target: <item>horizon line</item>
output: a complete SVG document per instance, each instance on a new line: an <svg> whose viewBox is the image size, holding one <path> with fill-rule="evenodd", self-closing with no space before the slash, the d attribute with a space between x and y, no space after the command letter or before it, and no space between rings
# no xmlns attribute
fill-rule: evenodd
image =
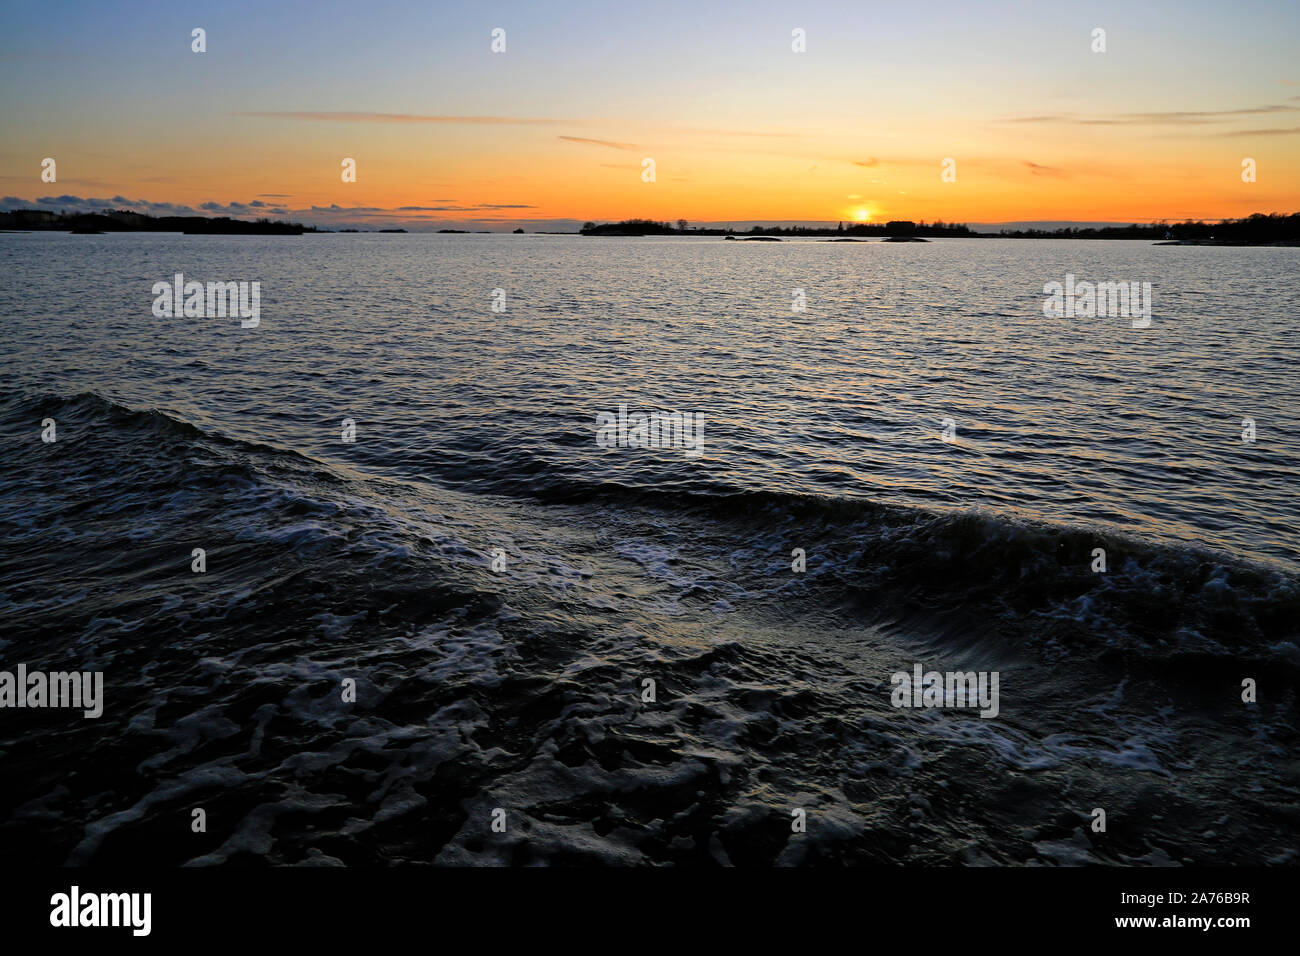
<svg viewBox="0 0 1300 956"><path fill-rule="evenodd" d="M247 204L231 203L244 209L214 209L115 197L116 203L62 196L27 200L11 197L29 205L0 207L2 213L36 212L58 215L81 215L108 212L122 212L158 218L184 218L264 220L275 222L300 222L294 216L302 217L301 225L313 225L305 217L321 213L405 220L407 224L437 225L444 223L505 228L529 223L550 224L561 222L607 224L636 221L675 224L680 221L703 228L724 228L734 224L809 225L842 224L847 228L855 226L882 226L889 222L910 222L951 226L1051 223L1090 225L1126 225L1187 222L1232 222L1258 215L1289 216L1300 212L1258 211L1237 216L1156 216L1097 219L1072 219L1065 217L966 220L893 218L851 219L806 219L763 217L717 219L659 218L648 216L603 217L560 215L543 217L481 218L436 218L410 217L409 212L424 211L409 207L316 207L299 210L286 210L281 204L273 209L248 208ZM76 200L63 208L49 208L41 203L56 200ZM143 211L130 207L138 205L160 208Z"/></svg>

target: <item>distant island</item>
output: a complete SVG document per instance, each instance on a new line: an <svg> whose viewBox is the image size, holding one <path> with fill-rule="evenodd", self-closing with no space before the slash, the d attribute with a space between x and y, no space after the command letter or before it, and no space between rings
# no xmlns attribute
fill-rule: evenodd
<svg viewBox="0 0 1300 956"><path fill-rule="evenodd" d="M885 223L853 223L846 227L841 221L837 227L791 226L753 226L747 233L728 228L692 227L684 220L678 220L677 224L646 219L629 219L618 222L598 224L591 222L585 223L578 232L585 236L689 236L761 237L801 236L860 237L874 236L897 237L894 241L907 241L906 237L974 237L978 235L963 224L917 222L896 220Z"/></svg>
<svg viewBox="0 0 1300 956"><path fill-rule="evenodd" d="M59 213L42 210L18 209L0 213L0 230L45 231L65 231L81 234L92 234L114 232L176 232L190 234L218 234L297 235L318 230L297 223L272 221L267 219L249 220L195 216L173 216L157 217L126 210L104 210L98 213Z"/></svg>
<svg viewBox="0 0 1300 956"><path fill-rule="evenodd" d="M858 242L876 239L891 242L925 242L932 238L1094 239L1150 240L1161 245L1250 246L1300 246L1300 213L1257 213L1244 218L1211 222L1189 220L1120 226L1003 230L997 233L976 232L963 223L893 220L883 223L839 223L835 226L752 226L747 230L709 226L692 226L685 220L670 222L639 218L604 223L586 222L578 231L583 237L710 236L761 241L786 237L813 237L832 242ZM97 234L115 232L164 232L203 235L286 235L371 232L406 233L406 228L359 229L352 227L331 229L263 218L255 220L193 216L155 216L122 209L93 212L57 212L35 209L0 210L0 231L62 231L77 234ZM443 228L436 231L445 234L491 233L487 230ZM524 229L516 227L513 234L523 234Z"/></svg>
<svg viewBox="0 0 1300 956"><path fill-rule="evenodd" d="M1177 223L1159 222L1150 224L1096 228L1066 228L1052 231L1032 229L1000 232L998 236L1006 238L1117 239L1140 239L1163 240L1162 245L1292 245L1300 241L1300 213L1286 214L1277 213L1267 214L1257 213L1248 217L1209 223L1189 220Z"/></svg>
<svg viewBox="0 0 1300 956"><path fill-rule="evenodd" d="M675 223L636 218L601 224L586 222L578 232L584 236L722 236L726 238L831 237L829 241L842 242L861 241L861 237L879 236L890 242L928 241L926 238L1125 239L1163 240L1164 245L1300 245L1300 214L1257 213L1241 219L1207 222L1190 220L1174 223L1163 221L1125 226L1079 228L1003 230L998 233L976 233L965 224L899 220L883 223L840 223L836 226L753 226L746 232L738 232L732 228L692 227L683 219Z"/></svg>

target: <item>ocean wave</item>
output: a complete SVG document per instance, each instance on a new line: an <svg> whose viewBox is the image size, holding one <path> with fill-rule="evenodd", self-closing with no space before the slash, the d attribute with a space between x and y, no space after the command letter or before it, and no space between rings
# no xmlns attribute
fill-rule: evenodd
<svg viewBox="0 0 1300 956"><path fill-rule="evenodd" d="M664 578L680 595L700 594L724 613L750 595L775 594L842 608L853 602L867 619L905 621L910 627L992 649L1030 646L1050 658L1093 656L1104 664L1157 666L1193 678L1229 660L1280 667L1294 679L1300 667L1300 581L1290 570L1200 546L1178 546L1139 538L1110 528L1056 525L983 510L926 508L854 498L740 489L720 484L664 489L586 480L550 471L539 462L524 474L515 473L497 495L597 513L617 529L620 520L653 538L655 526L691 532L666 543L631 541L615 548L626 555L648 547L662 573L683 550L744 553L732 581L701 585L675 573ZM472 543L453 535L428 548L429 522L417 520L428 501L416 502L416 520L401 519L390 498L405 491L388 479L347 472L292 449L238 439L199 427L170 411L130 408L96 394L26 396L0 392L4 418L28 422L36 412L58 418L65 435L92 428L96 439L86 448L105 497L118 485L149 488L160 496L212 494L228 508L234 495L241 536L269 549L345 550L371 571L453 551L482 565L487 559ZM15 511L11 495L0 520L31 535L49 526ZM158 532L143 502L137 503L139 537ZM806 551L806 571L792 576L789 565L794 548ZM480 495L459 499L450 508L495 507ZM59 446L76 456L77 440ZM1102 551L1107 570L1093 570Z"/></svg>
<svg viewBox="0 0 1300 956"><path fill-rule="evenodd" d="M1293 740L1286 703L1243 717L1221 686L1163 707L1207 673L1222 682L1263 663L1295 660L1296 583L1283 572L1217 554L986 513L730 488L649 490L556 476L503 498L337 467L294 451L228 437L162 410L140 410L87 393L0 402L7 429L54 415L69 439L0 464L0 600L7 661L107 670L112 702L101 721L68 722L26 710L0 743L17 784L0 802L5 851L78 864L148 859L174 864L439 862L787 863L1008 861L1139 862L1152 848L1121 831L1110 843L1084 837L1087 810L1100 802L1123 820L1175 800L1190 753L1233 754L1244 739ZM1209 758L1193 783L1209 805L1176 825L1170 846L1211 861L1241 855L1295 803L1281 743L1246 770ZM1004 719L891 707L888 674L914 660L945 666L982 657L1005 675ZM1233 802L1244 781L1283 781L1233 824L1249 837L1211 846L1199 837ZM216 806L225 823L194 843L158 838L196 805ZM1027 804L1032 824L1008 840L1000 812L1008 803ZM789 840L789 806L807 807L815 822L806 840ZM488 812L510 806L510 836L488 837ZM190 546L208 547L208 573L190 574ZM1106 547L1111 570L1091 572L1092 548ZM658 703L640 700L644 676L657 680ZM509 573L490 571L489 550L507 554ZM339 699L343 680L356 680L357 704ZM806 571L791 571L793 548L806 549ZM1089 793L1086 804L1061 796L1073 787Z"/></svg>

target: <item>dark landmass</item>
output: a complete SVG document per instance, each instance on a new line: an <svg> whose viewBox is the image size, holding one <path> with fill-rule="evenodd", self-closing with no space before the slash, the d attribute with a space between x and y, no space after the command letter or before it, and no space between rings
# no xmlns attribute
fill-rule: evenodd
<svg viewBox="0 0 1300 956"><path fill-rule="evenodd" d="M1133 224L1128 226L1013 230L1003 230L998 234L973 232L965 224L916 222L897 220L882 224L840 224L836 227L772 226L753 226L745 233L729 228L690 227L683 219L675 223L643 219L632 219L609 223L585 222L579 233L585 236L712 236L739 237L743 235L833 237L831 241L855 241L855 237L883 236L889 241L910 241L931 237L1090 239L1138 239L1169 240L1168 244L1235 245L1293 245L1300 241L1300 214L1258 213L1245 218L1215 222L1192 221Z"/></svg>
<svg viewBox="0 0 1300 956"><path fill-rule="evenodd" d="M747 242L780 242L784 241L778 237L772 236L750 236L738 237L734 235L728 235L724 237L727 240Z"/></svg>
<svg viewBox="0 0 1300 956"><path fill-rule="evenodd" d="M1247 218L1217 222L1187 221L1177 223L1159 222L1151 224L1096 228L1068 228L1057 230L1029 230L1003 231L997 235L1004 238L1123 239L1147 239L1172 240L1159 244L1182 245L1200 244L1209 245L1256 245L1291 244L1300 241L1300 213L1286 214L1267 214L1256 213Z"/></svg>
<svg viewBox="0 0 1300 956"><path fill-rule="evenodd" d="M767 227L755 225L748 231L748 235L783 236L825 236L838 237L897 236L970 237L978 236L964 224L952 224L939 221L933 223L905 221L891 221L887 223L855 223L846 227L842 222L836 227L775 226ZM585 236L734 236L746 235L729 228L690 227L683 219L674 224L645 219L631 219L618 222L598 224L587 221L578 232Z"/></svg>
<svg viewBox="0 0 1300 956"><path fill-rule="evenodd" d="M888 236L881 241L885 242L929 242L930 240L914 236Z"/></svg>
<svg viewBox="0 0 1300 956"><path fill-rule="evenodd" d="M831 241L861 241L866 237L883 237L889 241L924 241L924 237L984 238L1149 239L1167 245L1300 246L1300 213L1257 213L1245 218L1215 222L1189 221L1082 228L1003 230L998 234L973 232L964 224L897 220L884 223L839 223L837 227L785 226L753 226L747 231L738 232L732 228L692 227L683 219L674 223L643 219L631 219L609 223L586 222L578 233L585 236L720 236L732 238L829 237ZM59 212L31 209L0 210L0 231L61 231L89 235L111 232L169 232L216 235L296 235L304 233L357 232L406 233L404 228L328 230L286 221L232 219L195 216L153 216L126 210L104 210L94 213ZM487 233L491 230L447 229L437 230L444 234Z"/></svg>
<svg viewBox="0 0 1300 956"><path fill-rule="evenodd" d="M245 235L249 234L300 235L305 231L313 231L299 224L266 220L244 221L226 218L206 219L201 217L183 218L178 217L183 225L182 232L186 234L196 234ZM165 219L160 219L157 228L133 230L136 231L176 231L167 227Z"/></svg>
<svg viewBox="0 0 1300 956"><path fill-rule="evenodd" d="M679 235L681 231L668 223L641 219L630 219L614 223L596 224L592 222L585 223L578 232L582 235L614 236Z"/></svg>
<svg viewBox="0 0 1300 956"><path fill-rule="evenodd" d="M1173 240L1154 243L1154 245L1167 246L1264 246L1287 247L1300 247L1300 239L1284 240L1269 242L1261 242L1207 239L1203 240L1197 239L1189 239L1187 240Z"/></svg>
<svg viewBox="0 0 1300 956"><path fill-rule="evenodd" d="M0 229L31 231L66 231L78 234L98 234L110 232L176 232L190 234L217 234L296 235L317 230L295 223L260 219L255 221L221 218L171 216L156 217L125 210L104 210L98 213L58 213L41 210L20 209L0 212Z"/></svg>

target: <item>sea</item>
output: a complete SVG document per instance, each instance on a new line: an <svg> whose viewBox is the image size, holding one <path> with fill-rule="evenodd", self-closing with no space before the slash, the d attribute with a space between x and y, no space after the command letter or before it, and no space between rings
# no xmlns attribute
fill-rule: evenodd
<svg viewBox="0 0 1300 956"><path fill-rule="evenodd" d="M0 859L69 865L544 865L691 866L1300 864L1300 249L989 238L906 243L538 235L328 234L292 236L74 235L0 234L0 671L103 672L103 711L0 706ZM1048 285L1150 283L1150 315L1050 314ZM187 283L257 283L257 320L169 308L177 274ZM900 674L995 675L997 712L900 693Z"/></svg>

